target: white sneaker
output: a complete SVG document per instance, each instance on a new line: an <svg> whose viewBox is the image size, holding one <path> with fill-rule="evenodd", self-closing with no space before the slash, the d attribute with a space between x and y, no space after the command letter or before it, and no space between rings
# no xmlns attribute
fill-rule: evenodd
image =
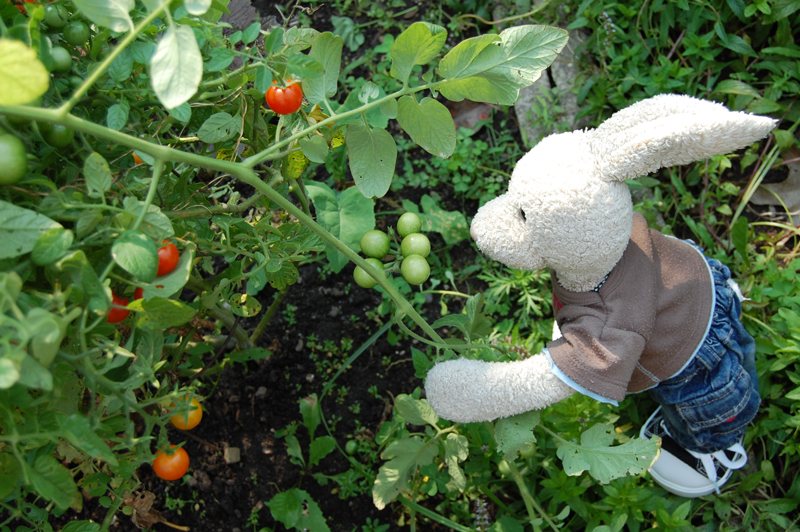
<svg viewBox="0 0 800 532"><path fill-rule="evenodd" d="M683 448L671 437L664 423L660 406L650 417L640 431L640 437L649 439L653 436L659 436L662 441L661 452L659 457L649 470L654 481L668 491L676 495L688 498L696 498L711 494L713 492L720 493L719 488L729 480L733 470L742 468L747 462L747 454L740 442L723 451L706 454L690 451Z"/></svg>

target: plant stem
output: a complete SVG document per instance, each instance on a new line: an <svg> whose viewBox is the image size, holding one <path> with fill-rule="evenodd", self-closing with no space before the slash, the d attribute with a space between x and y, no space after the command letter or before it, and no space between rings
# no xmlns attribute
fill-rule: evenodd
<svg viewBox="0 0 800 532"><path fill-rule="evenodd" d="M159 181L164 165L163 161L160 159L154 159L153 172L149 189L144 204L142 207L137 219L131 229L137 231L150 207L156 194Z"/></svg>
<svg viewBox="0 0 800 532"><path fill-rule="evenodd" d="M427 508L416 503L401 495L398 495L397 500L409 508L415 510L420 513L433 520L458 532L477 532L472 528L468 527L455 522Z"/></svg>
<svg viewBox="0 0 800 532"><path fill-rule="evenodd" d="M254 330L250 337L250 343L256 345L257 341L276 313L282 302L288 293L290 287L287 287L279 291L277 295Z"/></svg>
<svg viewBox="0 0 800 532"><path fill-rule="evenodd" d="M536 516L533 509L542 517L555 532L559 532L558 528L555 524L536 501L530 493L513 460L507 461L512 475L520 491L531 521L535 520Z"/></svg>

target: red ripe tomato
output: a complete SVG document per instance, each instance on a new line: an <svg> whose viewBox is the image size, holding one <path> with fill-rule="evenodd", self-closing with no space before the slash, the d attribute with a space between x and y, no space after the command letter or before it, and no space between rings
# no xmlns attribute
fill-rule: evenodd
<svg viewBox="0 0 800 532"><path fill-rule="evenodd" d="M162 242L163 246L158 251L159 260L157 274L159 276L165 275L173 271L177 266L180 256L178 249L174 244L165 240Z"/></svg>
<svg viewBox="0 0 800 532"><path fill-rule="evenodd" d="M137 287L134 292L134 300L144 299L143 298L143 288L139 287Z"/></svg>
<svg viewBox="0 0 800 532"><path fill-rule="evenodd" d="M108 313L106 322L111 323L117 323L123 321L129 314L129 310L121 308L115 308L118 306L127 306L129 302L128 299L119 297L112 291L112 306Z"/></svg>
<svg viewBox="0 0 800 532"><path fill-rule="evenodd" d="M266 94L266 101L269 107L278 114L283 115L292 114L300 108L303 98L303 93L300 84L294 83L287 79L288 86L285 88L278 87L276 81L273 81L273 86L270 87Z"/></svg>
<svg viewBox="0 0 800 532"><path fill-rule="evenodd" d="M187 452L182 448L177 448L171 456L166 454L164 451L160 451L153 462L153 469L157 476L167 481L177 480L184 476L188 470L189 464L189 457ZM177 446L171 445L170 447L174 449Z"/></svg>

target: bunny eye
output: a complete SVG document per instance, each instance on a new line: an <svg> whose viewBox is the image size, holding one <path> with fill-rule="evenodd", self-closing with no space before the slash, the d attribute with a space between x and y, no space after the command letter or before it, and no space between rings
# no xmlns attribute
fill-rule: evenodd
<svg viewBox="0 0 800 532"><path fill-rule="evenodd" d="M519 210L519 214L523 221L527 221L527 218L525 213L523 209L521 207Z"/></svg>

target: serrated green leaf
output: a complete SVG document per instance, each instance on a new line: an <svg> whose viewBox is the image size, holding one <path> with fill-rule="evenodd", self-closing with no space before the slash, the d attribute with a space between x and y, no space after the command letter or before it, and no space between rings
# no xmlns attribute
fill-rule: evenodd
<svg viewBox="0 0 800 532"><path fill-rule="evenodd" d="M76 413L69 416L66 423L63 428L63 434L65 438L77 448L93 458L102 460L113 466L119 465L116 457L106 442L96 434L89 419L81 414Z"/></svg>
<svg viewBox="0 0 800 532"><path fill-rule="evenodd" d="M232 116L228 113L224 112L220 112L214 114L205 121L197 132L197 136L204 142L211 144L222 142L231 138L238 132L241 125L241 118L238 116Z"/></svg>
<svg viewBox="0 0 800 532"><path fill-rule="evenodd" d="M144 328L155 329L165 329L183 325L189 321L197 312L194 308L180 301L158 297L136 300L130 303L127 308L139 311L137 314L137 326Z"/></svg>
<svg viewBox="0 0 800 532"><path fill-rule="evenodd" d="M41 308L32 308L26 316L26 324L32 332L31 345L32 353L37 360L46 368L50 366L56 355L65 335L66 329L66 324L63 319Z"/></svg>
<svg viewBox="0 0 800 532"><path fill-rule="evenodd" d="M342 60L342 38L329 32L325 32L318 35L308 55L322 67L322 75L316 77L303 79L303 94L309 103L313 104L322 102L336 94Z"/></svg>
<svg viewBox="0 0 800 532"><path fill-rule="evenodd" d="M4 452L0 454L0 499L4 499L12 493L22 478L22 469L15 457L12 454Z"/></svg>
<svg viewBox="0 0 800 532"><path fill-rule="evenodd" d="M61 532L100 532L100 525L96 523L86 520L81 520L79 521L71 521L64 526L61 530Z"/></svg>
<svg viewBox="0 0 800 532"><path fill-rule="evenodd" d="M119 235L112 246L111 251L112 256L117 264L126 271L140 280L147 283L155 279L157 273L159 261L155 242L142 233L131 230L126 230Z"/></svg>
<svg viewBox="0 0 800 532"><path fill-rule="evenodd" d="M0 39L0 77L3 81L0 85L0 105L20 105L29 103L35 100L46 92L49 85L49 73L37 56L36 51L17 40Z"/></svg>
<svg viewBox="0 0 800 532"><path fill-rule="evenodd" d="M128 13L134 8L135 0L73 0L73 4L78 8L85 17L98 25L112 30L118 32L125 32L134 28L132 20Z"/></svg>
<svg viewBox="0 0 800 532"><path fill-rule="evenodd" d="M470 238L469 227L464 214L460 211L446 211L436 204L435 200L426 194L421 198L421 205L425 212L421 213L419 207L409 200L403 200L402 204L405 211L413 212L419 216L422 222L422 232L438 232L443 238L448 245L454 244L466 239Z"/></svg>
<svg viewBox="0 0 800 532"><path fill-rule="evenodd" d="M431 464L438 453L438 447L416 436L398 439L388 445L381 455L383 459L389 461L382 465L373 486L373 503L381 511L389 503L395 500L399 494L410 489L409 480L417 468Z"/></svg>
<svg viewBox="0 0 800 532"><path fill-rule="evenodd" d="M361 121L354 121L349 124L346 135L346 142L350 169L357 187L366 198L383 197L389 189L394 174L397 155L397 149L393 136L384 129L369 128Z"/></svg>
<svg viewBox="0 0 800 532"><path fill-rule="evenodd" d="M63 229L63 226L47 217L32 211L4 201L0 200L0 241L4 242L0 247L0 259L8 259L17 257L31 251L40 237L53 229Z"/></svg>
<svg viewBox="0 0 800 532"><path fill-rule="evenodd" d="M43 234L36 240L31 254L31 258L35 264L42 266L53 263L58 260L66 254L73 243L74 239L74 235L72 231L61 228L54 228Z"/></svg>
<svg viewBox="0 0 800 532"><path fill-rule="evenodd" d="M412 357L412 361L415 371L415 375L417 378L424 379L427 375L427 373L432 366L433 368L433 363L424 352L423 352L413 347L411 349Z"/></svg>
<svg viewBox="0 0 800 532"><path fill-rule="evenodd" d="M366 198L356 187L351 187L338 194L323 183L317 182L311 182L306 184L308 195L314 204L317 222L339 239L346 245L355 251L360 249L359 245L360 239L363 233L375 227L374 202ZM328 259L335 273L339 273L350 260L330 245L326 245Z"/></svg>
<svg viewBox="0 0 800 532"><path fill-rule="evenodd" d="M86 258L84 251L80 250L71 253L59 260L56 264L56 270L62 272L66 275L65 283L69 282L73 289L78 289L82 293L84 297L89 299L88 305L90 310L99 313L103 313L108 309L109 301L104 286L101 284L98 276Z"/></svg>
<svg viewBox="0 0 800 532"><path fill-rule="evenodd" d="M41 455L36 459L31 467L26 467L28 477L37 493L46 499L52 501L61 509L67 509L80 497L77 487L68 469L50 455Z"/></svg>
<svg viewBox="0 0 800 532"><path fill-rule="evenodd" d="M242 317L252 317L259 314L262 308L262 306L258 300L254 297L249 296L247 293L242 294L234 293L229 297L228 302L231 308L231 312L235 315Z"/></svg>
<svg viewBox="0 0 800 532"><path fill-rule="evenodd" d="M402 96L398 103L397 121L404 130L414 142L431 154L443 158L448 158L453 154L456 144L456 131L454 121L450 112L445 106L436 100L426 97L419 104L413 96Z"/></svg>
<svg viewBox="0 0 800 532"><path fill-rule="evenodd" d="M170 26L164 33L151 60L151 67L150 72L153 89L159 99L168 110L185 103L195 94L202 78L203 68L202 57L194 33L189 26Z"/></svg>
<svg viewBox="0 0 800 532"><path fill-rule="evenodd" d="M112 180L112 174L108 163L103 156L96 152L92 152L84 161L83 172L89 191L89 197L101 197L111 188Z"/></svg>
<svg viewBox="0 0 800 532"><path fill-rule="evenodd" d="M333 451L336 445L335 439L332 436L326 435L315 439L311 443L309 449L309 466L312 467L317 464L325 457Z"/></svg>
<svg viewBox="0 0 800 532"><path fill-rule="evenodd" d="M541 420L541 415L539 411L530 411L525 413L498 420L495 424L495 441L499 452L503 453L503 458L508 461L516 460L518 452L528 448L531 442L536 441L533 431Z"/></svg>
<svg viewBox="0 0 800 532"><path fill-rule="evenodd" d="M448 472L455 486L458 490L463 492L466 486L466 478L458 463L467 460L469 453L469 443L466 437L457 434L449 433L444 443L445 451L445 463L447 464Z"/></svg>
<svg viewBox="0 0 800 532"><path fill-rule="evenodd" d="M460 101L466 98L475 101L507 105L512 105L516 102L520 88L531 85L552 62L567 43L568 35L566 31L559 28L535 25L513 27L505 30L499 35L486 35L465 40L450 51L440 62L439 69L442 76L447 82L439 86L440 94L453 101Z"/></svg>
<svg viewBox="0 0 800 532"><path fill-rule="evenodd" d="M608 484L611 480L630 474L639 474L647 470L656 458L659 446L655 439L651 440L642 438L633 439L621 445L615 446L610 446L614 439L614 429L612 425L597 424L581 434L581 445L566 441L562 442L557 451L557 455L562 461L565 471L568 475L575 476L585 471L602 484Z"/></svg>
<svg viewBox="0 0 800 532"><path fill-rule="evenodd" d="M227 69L235 59L236 55L232 50L224 47L216 47L211 52L209 61L204 63L204 72L218 72Z"/></svg>
<svg viewBox="0 0 800 532"><path fill-rule="evenodd" d="M119 84L127 80L132 74L134 60L130 48L124 48L112 62L107 71L110 77Z"/></svg>
<svg viewBox="0 0 800 532"><path fill-rule="evenodd" d="M439 419L426 399L417 400L410 396L405 394L399 394L395 400L395 411L407 422L416 425L423 425L428 424L435 426Z"/></svg>
<svg viewBox="0 0 800 532"><path fill-rule="evenodd" d="M391 76L403 82L407 81L414 66L426 64L436 57L447 39L447 32L443 27L425 22L415 22L398 36L390 52L392 61Z"/></svg>
<svg viewBox="0 0 800 532"><path fill-rule="evenodd" d="M43 366L31 355L25 355L21 362L19 378L17 382L22 385L32 389L38 389L46 391L52 390L53 384L53 378L51 372Z"/></svg>

